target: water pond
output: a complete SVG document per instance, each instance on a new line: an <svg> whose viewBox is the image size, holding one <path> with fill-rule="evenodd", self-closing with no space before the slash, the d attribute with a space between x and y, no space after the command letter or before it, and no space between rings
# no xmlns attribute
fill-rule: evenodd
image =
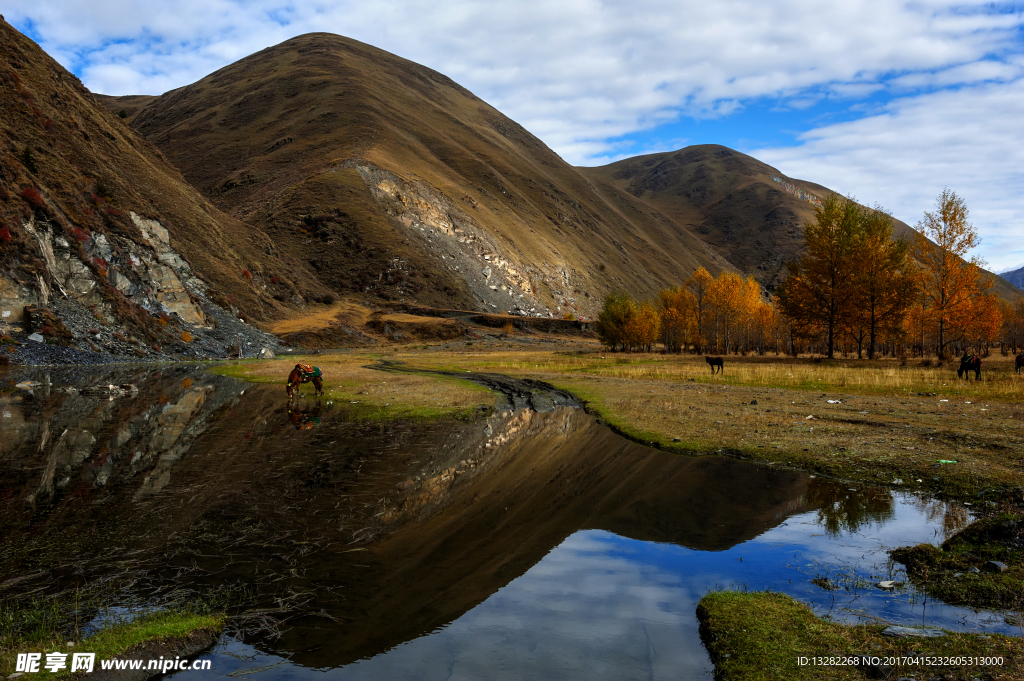
<svg viewBox="0 0 1024 681"><path fill-rule="evenodd" d="M245 594L246 621L217 642L211 672L187 672L188 678L239 677L272 680L330 677L360 679L711 678L710 664L697 634L696 602L712 588L784 590L834 620L924 624L959 630L1020 633L997 613L947 606L906 587L882 591L878 580L904 581L900 567L887 564L886 548L941 540L971 520L966 509L955 504L838 482L722 457L679 457L623 440L577 408L498 410L471 422L396 423L364 420L352 407L307 399L289 406L281 387L249 385L184 365L162 368L74 369L8 373L0 400L0 522L5 530L0 552L0 599L100 582L115 585L122 607L159 605L183 594ZM85 394L70 387L131 383L139 390L122 395ZM12 388L25 379L40 384L29 391Z"/></svg>

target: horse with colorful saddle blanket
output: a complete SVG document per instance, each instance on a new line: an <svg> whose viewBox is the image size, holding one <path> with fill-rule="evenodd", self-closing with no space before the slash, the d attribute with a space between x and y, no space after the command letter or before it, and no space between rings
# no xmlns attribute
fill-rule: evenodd
<svg viewBox="0 0 1024 681"><path fill-rule="evenodd" d="M299 387L301 383L312 382L314 387L316 396L323 396L322 374L320 368L307 364L296 364L296 365L289 375L287 383L287 391L289 398L299 394Z"/></svg>

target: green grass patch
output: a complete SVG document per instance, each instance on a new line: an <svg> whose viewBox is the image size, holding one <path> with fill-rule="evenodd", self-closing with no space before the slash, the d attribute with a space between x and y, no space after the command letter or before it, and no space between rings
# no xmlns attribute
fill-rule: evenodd
<svg viewBox="0 0 1024 681"><path fill-rule="evenodd" d="M1020 613L1024 612L1024 517L1014 514L1002 513L992 517L981 519L950 538L939 547L928 544L896 549L890 552L892 558L906 566L908 575L914 583L931 595L948 603L984 607L1009 609ZM1003 563L1008 568L1004 573L987 566L991 562Z"/></svg>
<svg viewBox="0 0 1024 681"><path fill-rule="evenodd" d="M715 667L715 678L719 681L792 681L830 679L869 679L863 665L849 666L813 664L814 657L866 656L879 658L894 657L1002 657L1002 666L960 665L893 664L890 679L912 674L917 678L928 678L932 673L944 678L1020 678L1024 668L1024 642L1019 638L996 635L984 636L954 633L927 639L901 639L882 636L883 625L844 625L820 619L806 606L784 594L769 592L743 593L717 590L702 598L697 609L701 637ZM800 657L808 658L808 664L800 664Z"/></svg>
<svg viewBox="0 0 1024 681"><path fill-rule="evenodd" d="M0 675L6 676L14 672L17 654L27 652L48 652L57 651L68 654L68 668L55 673L42 669L37 678L61 678L70 677L70 653L97 653L95 670L99 670L99 661L123 654L144 643L181 638L199 630L207 630L219 633L224 627L226 616L221 613L202 613L189 610L170 609L142 615L129 621L116 621L77 642L46 625L26 632L21 636L4 638L0 647ZM69 641L76 644L72 647L67 646Z"/></svg>

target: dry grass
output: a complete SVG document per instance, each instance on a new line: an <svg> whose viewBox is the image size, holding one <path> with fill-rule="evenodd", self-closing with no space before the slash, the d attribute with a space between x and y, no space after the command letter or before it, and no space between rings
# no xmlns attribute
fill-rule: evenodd
<svg viewBox="0 0 1024 681"><path fill-rule="evenodd" d="M364 326L371 314L370 309L355 302L344 300L316 311L300 310L293 311L288 317L275 322L268 326L268 330L275 334L283 334L324 329L331 326L340 319L355 326Z"/></svg>
<svg viewBox="0 0 1024 681"><path fill-rule="evenodd" d="M989 486L1020 486L1024 451L1024 437L1018 403L1024 378L1012 374L1012 359L994 357L987 361L983 382L957 382L954 369L917 366L914 362L903 368L895 361L829 363L768 357L727 358L725 377L712 377L702 359L687 356L586 354L549 350L495 349L438 353L396 352L396 358L421 368L491 371L546 380L587 400L588 407L626 435L643 442L682 452L734 452L753 459L795 465L807 470L854 479L944 491L959 496L972 495Z"/></svg>

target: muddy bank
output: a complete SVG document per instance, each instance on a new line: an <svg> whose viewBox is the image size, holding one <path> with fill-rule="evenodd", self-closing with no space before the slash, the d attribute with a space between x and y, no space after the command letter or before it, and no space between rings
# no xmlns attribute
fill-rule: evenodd
<svg viewBox="0 0 1024 681"><path fill-rule="evenodd" d="M389 360L379 360L374 364L366 367L392 373L410 373L445 376L469 381L488 388L498 395L497 409L530 409L541 413L564 407L582 408L581 403L571 393L556 388L547 383L532 379L516 378L500 374L476 372L433 371L410 368L402 362Z"/></svg>

